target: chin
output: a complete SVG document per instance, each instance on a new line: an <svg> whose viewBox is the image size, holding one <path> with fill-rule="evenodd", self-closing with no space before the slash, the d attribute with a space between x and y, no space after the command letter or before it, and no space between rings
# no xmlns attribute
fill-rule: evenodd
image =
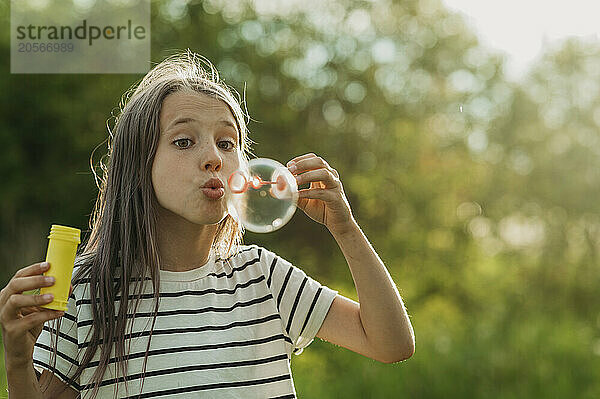
<svg viewBox="0 0 600 399"><path fill-rule="evenodd" d="M214 213L208 214L197 215L197 216L193 221L194 223L204 225L215 225L219 223L225 219L227 215L227 213L223 211L219 214Z"/></svg>

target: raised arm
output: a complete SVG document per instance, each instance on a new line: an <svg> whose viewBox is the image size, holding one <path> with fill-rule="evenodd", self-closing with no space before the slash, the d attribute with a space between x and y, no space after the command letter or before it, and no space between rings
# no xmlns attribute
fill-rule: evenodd
<svg viewBox="0 0 600 399"><path fill-rule="evenodd" d="M343 297L335 299L325 320L317 336L335 344L343 346L376 360L386 363L398 362L410 358L415 350L414 332L404 305L395 284L385 266L357 224L345 234L334 236L344 255L350 269L358 295L359 303Z"/></svg>
<svg viewBox="0 0 600 399"><path fill-rule="evenodd" d="M310 187L299 191L298 206L312 219L326 226L332 234L343 253L350 269L359 299L359 303L339 295L335 299L317 336L379 361L389 363L407 359L414 353L415 345L414 332L402 300L394 282L385 266L354 219L337 171L329 166L327 162L322 158L310 153L292 159L287 165L289 169L296 177L298 184L310 183Z"/></svg>

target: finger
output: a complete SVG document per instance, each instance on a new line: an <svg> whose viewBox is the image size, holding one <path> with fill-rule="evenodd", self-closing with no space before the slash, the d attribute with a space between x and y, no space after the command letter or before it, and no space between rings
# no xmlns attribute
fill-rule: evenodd
<svg viewBox="0 0 600 399"><path fill-rule="evenodd" d="M13 278L5 288L7 296L10 297L10 295L23 293L24 291L33 290L39 288L51 286L55 284L55 277L50 276L37 275L39 276L29 276L25 277Z"/></svg>
<svg viewBox="0 0 600 399"><path fill-rule="evenodd" d="M0 292L0 308L2 308L12 294L21 294L25 291L39 289L37 288L52 286L54 283L54 277L48 277L41 275L37 275L21 277L16 277L16 274Z"/></svg>
<svg viewBox="0 0 600 399"><path fill-rule="evenodd" d="M9 321L14 320L19 318L19 315L27 315L36 311L34 307L36 307L50 303L54 297L50 294L44 295L23 295L15 294L10 296L5 304L2 308L0 315L0 320L3 324Z"/></svg>
<svg viewBox="0 0 600 399"><path fill-rule="evenodd" d="M19 310L22 316L25 316L31 313L42 311L42 310L46 308L42 308L38 306L28 306L24 307L21 307Z"/></svg>
<svg viewBox="0 0 600 399"><path fill-rule="evenodd" d="M294 164L296 168L294 171L295 174L310 170L316 170L314 169L324 168L330 171L335 177L339 178L339 173L333 168L321 157L315 156L316 157L311 157L303 159L299 161Z"/></svg>
<svg viewBox="0 0 600 399"><path fill-rule="evenodd" d="M339 179L333 175L331 171L322 168L320 169L308 171L296 176L297 184L305 184L311 182L323 182L326 188L330 189L339 187Z"/></svg>
<svg viewBox="0 0 600 399"><path fill-rule="evenodd" d="M15 316L22 307L40 306L52 302L54 296L52 294L36 295L32 295L14 294L8 299L7 303L4 308L7 313L11 311L11 309L14 310Z"/></svg>
<svg viewBox="0 0 600 399"><path fill-rule="evenodd" d="M322 200L326 202L331 202L335 200L336 196L332 191L327 189L321 188L312 188L308 189L303 189L298 191L298 204L304 199L318 199Z"/></svg>
<svg viewBox="0 0 600 399"><path fill-rule="evenodd" d="M70 285L69 294L68 296L70 297L73 291L73 287L71 283Z"/></svg>
<svg viewBox="0 0 600 399"><path fill-rule="evenodd" d="M47 321L59 318L64 315L64 311L48 310L43 310L43 311L32 313L13 322L11 328L16 333L20 332L21 334L35 327L38 327Z"/></svg>
<svg viewBox="0 0 600 399"><path fill-rule="evenodd" d="M289 161L286 165L286 166L290 166L292 163L296 163L302 160L313 157L316 157L316 154L312 153L307 153L309 154L304 154L300 156L294 158Z"/></svg>
<svg viewBox="0 0 600 399"><path fill-rule="evenodd" d="M296 167L296 171L300 172L301 171L315 169L321 167L326 167L326 162L321 158L312 153L305 156L300 157L291 165Z"/></svg>
<svg viewBox="0 0 600 399"><path fill-rule="evenodd" d="M6 301L14 292L10 290L9 284L11 283L13 279L34 275L38 275L42 274L49 269L49 262L42 262L36 263L20 269L17 271L7 286L3 288L0 292L0 308Z"/></svg>
<svg viewBox="0 0 600 399"><path fill-rule="evenodd" d="M43 273L49 269L49 263L47 262L39 262L26 267L19 270L15 273L14 277L22 277L42 274Z"/></svg>

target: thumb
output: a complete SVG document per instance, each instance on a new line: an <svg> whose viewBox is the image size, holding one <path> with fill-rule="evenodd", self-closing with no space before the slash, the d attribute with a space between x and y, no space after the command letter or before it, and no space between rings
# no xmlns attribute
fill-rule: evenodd
<svg viewBox="0 0 600 399"><path fill-rule="evenodd" d="M306 198L299 198L297 202L297 207L304 211L305 211L308 203L308 199Z"/></svg>

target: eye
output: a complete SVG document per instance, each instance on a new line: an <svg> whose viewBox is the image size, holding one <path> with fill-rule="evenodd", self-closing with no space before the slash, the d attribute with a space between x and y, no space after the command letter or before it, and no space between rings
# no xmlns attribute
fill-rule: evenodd
<svg viewBox="0 0 600 399"><path fill-rule="evenodd" d="M177 144L177 143L182 142L191 142L191 140L189 139L179 139L174 141L173 140L173 144L180 149L184 149L189 148L189 146L185 146L183 147Z"/></svg>
<svg viewBox="0 0 600 399"><path fill-rule="evenodd" d="M227 150L233 150L231 149L235 148L235 143L229 140L221 140L223 141L219 141L218 146L219 144L220 148ZM225 147L222 146L222 143L225 143ZM231 145L231 147L228 147L228 145Z"/></svg>

